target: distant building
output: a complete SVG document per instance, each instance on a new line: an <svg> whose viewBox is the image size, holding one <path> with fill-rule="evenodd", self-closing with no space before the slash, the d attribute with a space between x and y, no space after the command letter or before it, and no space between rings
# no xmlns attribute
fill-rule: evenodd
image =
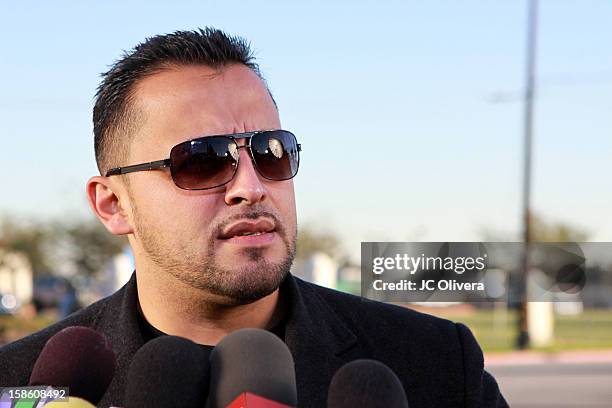
<svg viewBox="0 0 612 408"><path fill-rule="evenodd" d="M0 308L10 312L17 309L21 305L31 302L33 293L33 274L31 266L29 262L25 256L19 253L11 252L6 252L0 248Z"/></svg>
<svg viewBox="0 0 612 408"><path fill-rule="evenodd" d="M322 252L316 252L305 260L295 262L292 271L294 275L304 280L329 288L336 289L338 284L338 265L330 256Z"/></svg>

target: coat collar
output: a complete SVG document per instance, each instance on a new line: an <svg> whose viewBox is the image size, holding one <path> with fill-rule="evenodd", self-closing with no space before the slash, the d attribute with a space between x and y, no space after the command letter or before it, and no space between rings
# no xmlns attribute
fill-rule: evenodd
<svg viewBox="0 0 612 408"><path fill-rule="evenodd" d="M295 355L305 349L316 349L328 355L339 355L352 346L356 341L356 336L323 298L317 292L317 286L297 278L290 274L280 288L289 294L290 304L287 321L285 341L290 349Z"/></svg>
<svg viewBox="0 0 612 408"><path fill-rule="evenodd" d="M298 406L326 406L326 396L330 381L333 376L337 371L349 358L343 360L342 355L346 353L355 345L357 338L325 300L317 293L316 286L301 280L290 275L283 285L291 295L291 306L286 326L285 341L294 357L298 395Z"/></svg>
<svg viewBox="0 0 612 408"><path fill-rule="evenodd" d="M281 286L281 294L288 297L288 313L286 318L285 341L294 357L298 390L298 395L308 393L305 397L311 399L313 393L326 394L330 378L345 361L340 356L351 348L356 342L356 336L345 324L331 307L319 294L316 286L289 274ZM137 316L137 292L136 273L132 277L124 287L110 298L107 306L96 319L95 328L109 337L117 357L116 374L98 406L122 405L129 365L134 355L143 344Z"/></svg>

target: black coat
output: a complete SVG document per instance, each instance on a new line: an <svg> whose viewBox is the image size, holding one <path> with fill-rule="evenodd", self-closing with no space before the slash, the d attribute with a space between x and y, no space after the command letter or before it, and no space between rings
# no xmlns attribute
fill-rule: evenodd
<svg viewBox="0 0 612 408"><path fill-rule="evenodd" d="M483 355L474 337L466 326L397 306L369 300L320 287L289 275L280 289L289 294L290 306L285 329L285 342L294 355L299 407L324 407L331 378L342 365L354 359L369 358L383 362L395 372L403 383L411 408L456 407L507 407L494 378L483 369ZM17 386L27 384L32 368L47 339L63 328L76 325L87 326L104 334L108 337L117 356L117 370L109 387L98 407L122 406L128 368L132 358L143 342L137 318L137 301L136 278L134 274L129 282L117 292L43 330L0 348L0 386Z"/></svg>

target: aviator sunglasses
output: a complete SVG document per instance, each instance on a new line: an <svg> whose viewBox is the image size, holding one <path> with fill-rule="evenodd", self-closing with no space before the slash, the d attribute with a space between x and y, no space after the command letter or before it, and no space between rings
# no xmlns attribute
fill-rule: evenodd
<svg viewBox="0 0 612 408"><path fill-rule="evenodd" d="M239 163L239 149L246 148L257 171L265 179L277 181L289 180L297 174L299 163L299 154L301 146L291 132L284 130L266 130L234 134L209 136L196 138L179 143L172 148L168 159L114 168L107 170L106 177L134 172L155 170L169 167L173 181L177 187L187 190L205 190L221 186L231 181L236 173ZM245 144L241 146L237 144L237 139L245 139Z"/></svg>

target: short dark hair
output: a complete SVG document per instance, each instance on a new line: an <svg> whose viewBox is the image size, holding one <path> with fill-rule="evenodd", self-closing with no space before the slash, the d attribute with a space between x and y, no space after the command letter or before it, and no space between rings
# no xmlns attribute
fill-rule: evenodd
<svg viewBox="0 0 612 408"><path fill-rule="evenodd" d="M93 112L94 142L96 161L100 172L103 176L109 168L124 165L119 162L127 156L126 142L140 122L141 117L134 106L133 91L136 82L158 72L178 66L204 65L217 70L232 64L243 64L257 74L266 85L249 44L244 38L229 35L218 29L206 28L190 31L177 31L170 34L154 36L139 44L114 63L109 70L101 75L103 79L97 90Z"/></svg>

